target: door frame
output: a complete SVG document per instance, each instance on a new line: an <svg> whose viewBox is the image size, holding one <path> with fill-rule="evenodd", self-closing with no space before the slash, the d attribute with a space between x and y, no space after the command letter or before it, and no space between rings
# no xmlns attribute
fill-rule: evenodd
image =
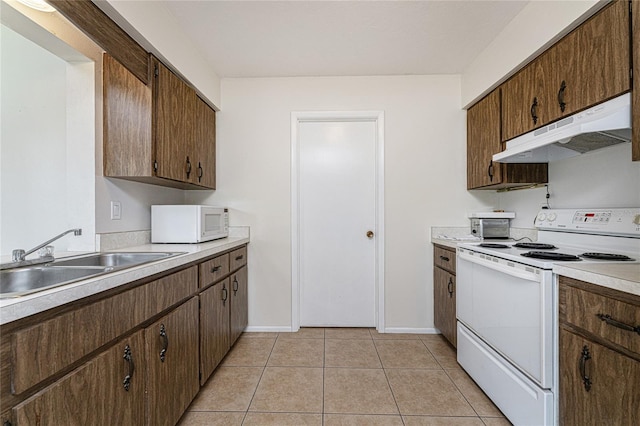
<svg viewBox="0 0 640 426"><path fill-rule="evenodd" d="M301 122L360 122L367 121L376 123L376 151L375 167L376 171L375 184L375 223L376 235L375 242L375 289L376 329L380 332L384 332L384 303L385 299L384 282L384 261L385 257L384 230L384 111L322 111L310 112L291 112L291 256L292 267L291 310L291 332L299 331L300 325L300 230L299 225L300 213L299 180L300 176L299 165L299 136L298 127Z"/></svg>

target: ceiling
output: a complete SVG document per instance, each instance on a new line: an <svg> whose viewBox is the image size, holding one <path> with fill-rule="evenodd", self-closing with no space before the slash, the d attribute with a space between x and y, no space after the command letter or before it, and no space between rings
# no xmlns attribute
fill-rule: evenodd
<svg viewBox="0 0 640 426"><path fill-rule="evenodd" d="M460 74L482 52L509 22L524 8L528 1L503 0L483 1L479 0L413 1L231 1L153 0L148 2L150 7L163 7L174 16L177 24L194 43L220 77L269 77Z"/></svg>

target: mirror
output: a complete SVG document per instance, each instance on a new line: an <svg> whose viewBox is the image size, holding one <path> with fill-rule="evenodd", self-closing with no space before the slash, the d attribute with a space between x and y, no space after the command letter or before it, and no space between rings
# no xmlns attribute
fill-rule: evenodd
<svg viewBox="0 0 640 426"><path fill-rule="evenodd" d="M1 93L0 176L0 255L10 255L15 248L29 249L70 228L83 228L82 236L67 236L53 243L56 251L95 251L96 108L96 82L100 83L99 68L95 59L100 57L98 49L86 49L82 54L66 41L57 37L69 35L70 29L56 29L55 25L71 25L56 12L49 13L32 10L20 4L3 0L0 14L2 21L0 37Z"/></svg>

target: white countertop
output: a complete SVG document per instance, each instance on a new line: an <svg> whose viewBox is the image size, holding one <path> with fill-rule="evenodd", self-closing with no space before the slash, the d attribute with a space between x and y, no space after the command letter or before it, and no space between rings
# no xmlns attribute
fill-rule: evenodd
<svg viewBox="0 0 640 426"><path fill-rule="evenodd" d="M200 244L148 244L117 250L119 252L185 252L183 254L166 259L130 268L117 271L100 276L19 297L3 299L0 300L0 324L4 324L36 314L116 287L196 261L200 260L243 245L249 243L248 232L246 236L230 237Z"/></svg>
<svg viewBox="0 0 640 426"><path fill-rule="evenodd" d="M556 265L553 268L553 272L559 275L595 284L612 289L629 293L640 296L640 263L625 263L621 262L609 263L588 263L576 263Z"/></svg>

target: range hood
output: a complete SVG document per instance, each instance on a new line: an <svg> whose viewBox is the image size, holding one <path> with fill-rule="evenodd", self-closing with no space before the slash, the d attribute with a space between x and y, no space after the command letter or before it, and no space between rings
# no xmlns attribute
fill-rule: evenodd
<svg viewBox="0 0 640 426"><path fill-rule="evenodd" d="M504 163L545 163L571 157L610 146L631 141L631 109L630 92L568 117L515 138L507 142L505 151L493 155L493 161Z"/></svg>

